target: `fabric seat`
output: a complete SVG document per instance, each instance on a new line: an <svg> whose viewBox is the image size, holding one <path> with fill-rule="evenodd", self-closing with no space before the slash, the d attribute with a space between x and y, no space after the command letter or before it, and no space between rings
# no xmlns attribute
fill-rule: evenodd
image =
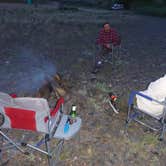
<svg viewBox="0 0 166 166"><path fill-rule="evenodd" d="M165 101L166 95L166 75L160 78L155 81L151 82L146 90L139 92L154 99L153 101L148 100L139 95L136 95L136 100L138 108L149 114L154 117L158 119L160 119L162 116L164 108L164 106L165 105L159 104ZM159 101L157 102L155 101Z"/></svg>
<svg viewBox="0 0 166 166"><path fill-rule="evenodd" d="M140 92L134 91L133 90L130 94L128 102L128 114L126 122L126 129L127 129L129 124L133 121L135 121L144 126L160 133L159 139L162 140L165 132L166 130L166 99L165 97L165 101L161 102L155 99ZM160 108L159 110L155 110L155 111L149 109L145 107L140 107L139 104L140 104L139 102L137 103L134 102L137 95L137 101L138 101L143 98L143 100L148 101L148 105L150 101L152 105L153 103L153 106L158 106L154 108ZM147 117L143 116L146 115L152 118L154 123L145 121L143 120ZM158 124L155 123L156 121L157 120L158 120ZM145 104L144 106L146 106ZM141 116L141 120L140 118Z"/></svg>

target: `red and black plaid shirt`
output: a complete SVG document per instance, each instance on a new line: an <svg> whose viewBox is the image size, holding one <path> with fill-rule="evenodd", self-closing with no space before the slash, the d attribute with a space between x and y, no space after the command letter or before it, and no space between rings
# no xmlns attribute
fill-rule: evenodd
<svg viewBox="0 0 166 166"><path fill-rule="evenodd" d="M99 37L97 39L97 44L104 46L107 44L113 43L111 44L115 45L120 45L121 41L119 34L113 29L111 28L109 32L105 32L104 29L104 28L100 30Z"/></svg>

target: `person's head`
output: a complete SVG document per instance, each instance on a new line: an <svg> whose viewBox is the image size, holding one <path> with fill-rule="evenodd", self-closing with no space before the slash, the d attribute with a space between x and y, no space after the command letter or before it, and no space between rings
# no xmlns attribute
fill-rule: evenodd
<svg viewBox="0 0 166 166"><path fill-rule="evenodd" d="M111 28L109 24L110 23L104 23L103 27L105 32L109 32Z"/></svg>

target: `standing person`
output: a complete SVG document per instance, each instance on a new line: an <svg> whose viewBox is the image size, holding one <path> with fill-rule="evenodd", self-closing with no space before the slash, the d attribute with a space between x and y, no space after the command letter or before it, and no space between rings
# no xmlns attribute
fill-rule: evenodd
<svg viewBox="0 0 166 166"><path fill-rule="evenodd" d="M120 45L121 41L120 36L115 29L112 28L109 23L105 23L99 33L96 43L98 45L99 49L99 51L96 56L94 69L93 72L95 75L99 70L100 66L102 65L102 61L103 57L107 55L110 52L112 52L112 45L115 46Z"/></svg>

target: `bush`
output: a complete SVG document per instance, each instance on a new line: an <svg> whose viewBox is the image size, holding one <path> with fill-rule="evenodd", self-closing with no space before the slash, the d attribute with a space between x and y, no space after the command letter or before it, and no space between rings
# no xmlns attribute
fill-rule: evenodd
<svg viewBox="0 0 166 166"><path fill-rule="evenodd" d="M165 6L161 7L147 6L148 7L144 7L136 9L136 12L139 13L149 15L162 17L166 17L166 6L164 7Z"/></svg>

